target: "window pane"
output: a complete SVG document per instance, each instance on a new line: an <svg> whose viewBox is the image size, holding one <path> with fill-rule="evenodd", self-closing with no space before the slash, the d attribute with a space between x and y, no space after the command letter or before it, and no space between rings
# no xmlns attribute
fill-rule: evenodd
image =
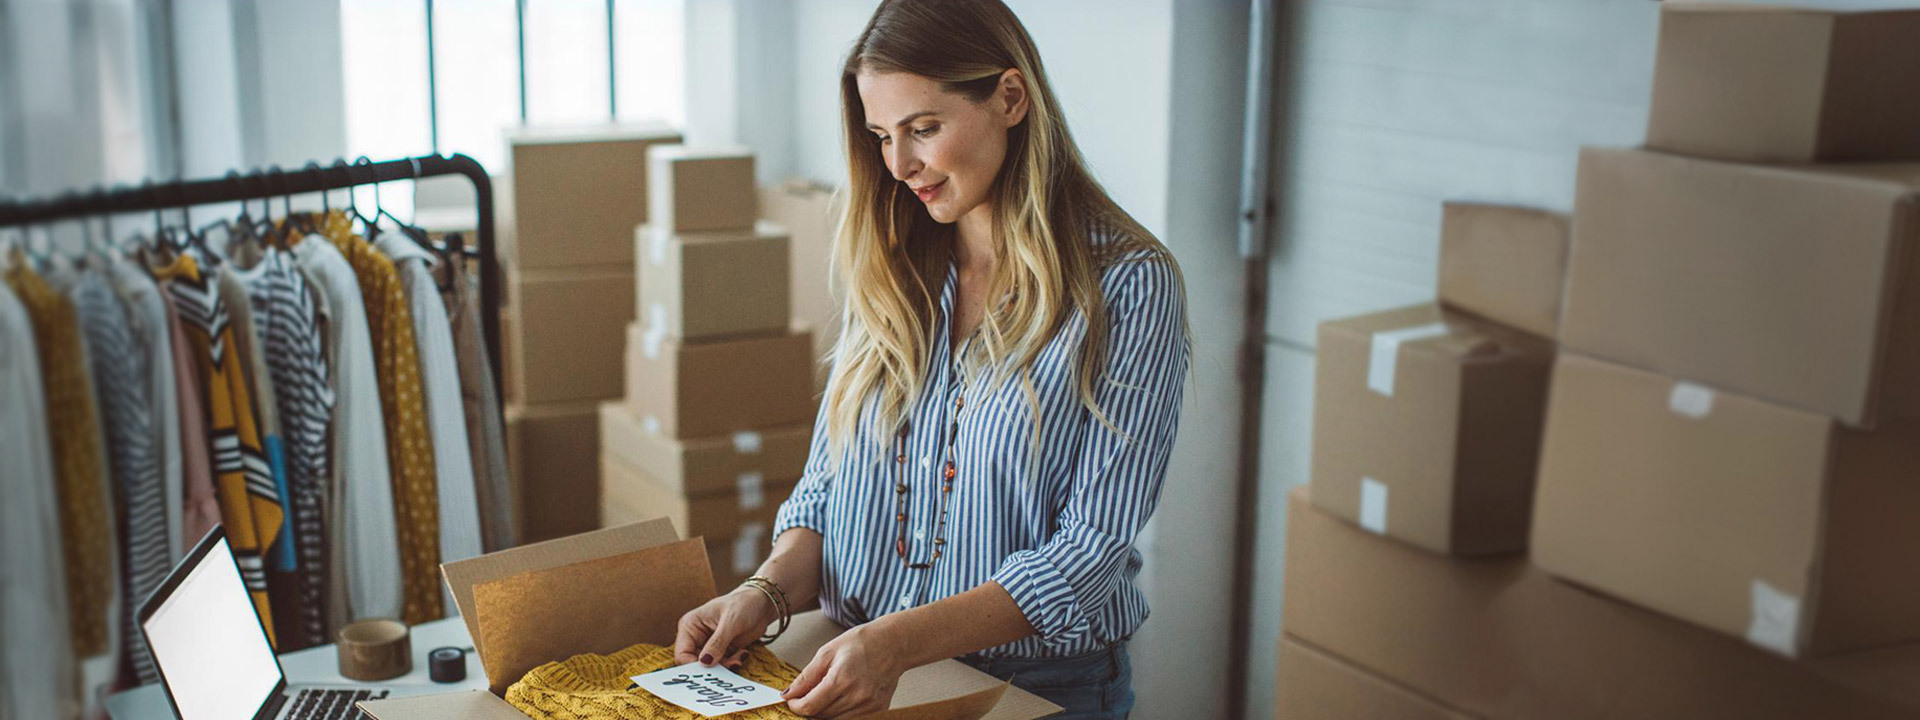
<svg viewBox="0 0 1920 720"><path fill-rule="evenodd" d="M619 120L659 119L681 128L685 123L684 92L684 0L618 0L616 4L615 31Z"/></svg>
<svg viewBox="0 0 1920 720"><path fill-rule="evenodd" d="M491 173L499 174L507 168L503 135L504 129L519 123L518 67L516 53L516 0L435 0L435 68L441 153L464 153L478 160Z"/></svg>
<svg viewBox="0 0 1920 720"><path fill-rule="evenodd" d="M431 152L427 97L425 22L424 0L342 0L342 28L348 160L363 154L378 162ZM378 197L387 209L402 217L410 217L412 205L411 183L400 182L384 184ZM363 209L371 207L375 196L370 188L361 188L357 199Z"/></svg>
<svg viewBox="0 0 1920 720"><path fill-rule="evenodd" d="M528 0L526 12L526 73L529 124L574 124L604 122L609 119L606 6L603 0Z"/></svg>

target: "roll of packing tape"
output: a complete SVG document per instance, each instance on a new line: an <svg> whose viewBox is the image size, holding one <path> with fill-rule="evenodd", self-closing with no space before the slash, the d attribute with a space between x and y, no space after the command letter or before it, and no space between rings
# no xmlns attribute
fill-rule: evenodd
<svg viewBox="0 0 1920 720"><path fill-rule="evenodd" d="M339 671L342 676L355 680L372 681L386 680L407 674L412 669L410 636L407 626L398 621L387 619L369 619L351 623L339 630L336 638Z"/></svg>
<svg viewBox="0 0 1920 720"><path fill-rule="evenodd" d="M460 682L466 678L466 657L464 649L453 647L441 647L433 650L428 654L430 679L437 683L449 683Z"/></svg>

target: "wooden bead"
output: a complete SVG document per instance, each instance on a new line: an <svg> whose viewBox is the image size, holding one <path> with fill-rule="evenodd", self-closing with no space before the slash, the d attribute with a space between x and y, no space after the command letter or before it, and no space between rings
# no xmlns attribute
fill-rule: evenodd
<svg viewBox="0 0 1920 720"><path fill-rule="evenodd" d="M896 540L896 553L902 558L906 558L906 548L904 540Z"/></svg>
<svg viewBox="0 0 1920 720"><path fill-rule="evenodd" d="M949 460L944 467L944 476L949 479L956 477L956 466Z"/></svg>
<svg viewBox="0 0 1920 720"><path fill-rule="evenodd" d="M906 493L908 489L906 484L902 483L898 483L896 486L896 492L902 494Z"/></svg>

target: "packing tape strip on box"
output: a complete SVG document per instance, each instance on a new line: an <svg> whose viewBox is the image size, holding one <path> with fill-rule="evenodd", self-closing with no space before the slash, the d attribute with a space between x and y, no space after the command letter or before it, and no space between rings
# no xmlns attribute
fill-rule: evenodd
<svg viewBox="0 0 1920 720"><path fill-rule="evenodd" d="M766 532L765 526L757 521L743 525L734 540L732 556L732 569L735 574L754 572L760 564L759 553L764 544L763 539Z"/></svg>
<svg viewBox="0 0 1920 720"><path fill-rule="evenodd" d="M1757 578L1752 582L1751 597L1752 620L1745 638L1753 645L1770 650L1788 657L1796 657L1801 605L1799 598L1781 591L1765 581Z"/></svg>
<svg viewBox="0 0 1920 720"><path fill-rule="evenodd" d="M656 302L651 304L648 309L648 324L642 335L642 347L645 357L649 359L658 359L667 333L667 315L663 304Z"/></svg>
<svg viewBox="0 0 1920 720"><path fill-rule="evenodd" d="M1401 344L1447 335L1449 330L1443 322L1377 332L1372 335L1370 357L1368 369L1368 387L1378 394L1389 397L1393 396L1398 353Z"/></svg>
<svg viewBox="0 0 1920 720"><path fill-rule="evenodd" d="M669 243L667 234L658 228L646 226L641 230L647 237L647 242L650 260L654 266L660 266L665 264L667 257L667 251Z"/></svg>
<svg viewBox="0 0 1920 720"><path fill-rule="evenodd" d="M736 454L757 454L762 450L763 439L759 432L752 431L738 431L732 437L732 443Z"/></svg>
<svg viewBox="0 0 1920 720"><path fill-rule="evenodd" d="M760 509L764 504L764 478L761 472L754 471L739 474L736 479L736 485L738 508L741 512Z"/></svg>
<svg viewBox="0 0 1920 720"><path fill-rule="evenodd" d="M1387 531L1388 516L1387 511L1389 490L1386 485L1371 477L1363 477L1361 484L1359 522L1361 527L1376 534L1384 535Z"/></svg>
<svg viewBox="0 0 1920 720"><path fill-rule="evenodd" d="M1703 419L1711 413L1715 397L1714 391L1706 387L1691 382L1677 381L1669 394L1669 407L1675 414L1694 419Z"/></svg>

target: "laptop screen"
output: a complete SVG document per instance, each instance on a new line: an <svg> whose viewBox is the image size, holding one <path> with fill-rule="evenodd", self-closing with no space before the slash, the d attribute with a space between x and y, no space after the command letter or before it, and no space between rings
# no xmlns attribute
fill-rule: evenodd
<svg viewBox="0 0 1920 720"><path fill-rule="evenodd" d="M165 599L149 615L143 625L155 661L182 720L251 720L282 680L281 669L263 631L225 536L219 538Z"/></svg>

